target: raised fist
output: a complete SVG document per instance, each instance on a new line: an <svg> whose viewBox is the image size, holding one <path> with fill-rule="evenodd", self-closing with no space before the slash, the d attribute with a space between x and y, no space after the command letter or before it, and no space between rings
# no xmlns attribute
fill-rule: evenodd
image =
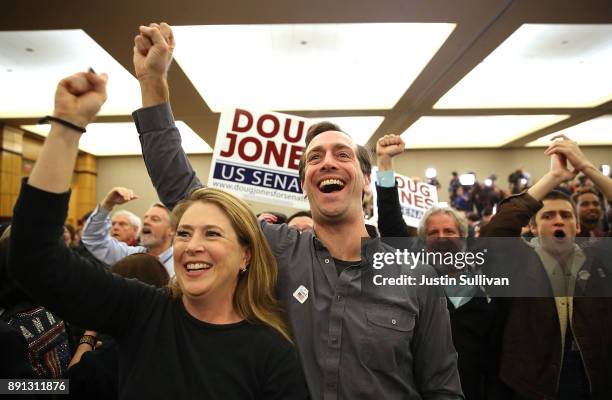
<svg viewBox="0 0 612 400"><path fill-rule="evenodd" d="M393 157L403 152L405 148L405 144L401 137L393 134L389 134L384 136L377 141L376 149L376 153L378 157L384 156Z"/></svg>
<svg viewBox="0 0 612 400"><path fill-rule="evenodd" d="M134 39L133 60L136 77L140 80L148 78L158 79L165 78L172 61L172 55L175 45L173 34L169 25L163 22L159 24L153 23L148 26L139 26L139 33Z"/></svg>
<svg viewBox="0 0 612 400"><path fill-rule="evenodd" d="M108 210L112 210L114 206L119 205L138 198L131 189L123 187L113 187L109 192L104 199L101 204L101 206Z"/></svg>
<svg viewBox="0 0 612 400"><path fill-rule="evenodd" d="M99 75L91 70L87 72L78 73L65 78L58 84L55 95L55 107L53 115L79 126L84 127L94 120L99 110L106 100L107 96L106 92L107 74L101 74Z"/></svg>

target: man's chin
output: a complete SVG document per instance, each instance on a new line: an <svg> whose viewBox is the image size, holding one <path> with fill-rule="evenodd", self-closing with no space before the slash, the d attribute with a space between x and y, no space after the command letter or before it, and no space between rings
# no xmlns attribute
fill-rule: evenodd
<svg viewBox="0 0 612 400"><path fill-rule="evenodd" d="M565 253L573 249L574 242L574 238L569 236L565 236L567 237L561 238L550 237L542 240L542 244L545 249L550 253Z"/></svg>
<svg viewBox="0 0 612 400"><path fill-rule="evenodd" d="M158 239L154 238L141 238L141 242L140 242L142 246L149 248L156 246L162 243L162 241Z"/></svg>
<svg viewBox="0 0 612 400"><path fill-rule="evenodd" d="M599 223L600 217L599 215L593 215L595 216L584 218L582 219L582 223L585 225L594 225Z"/></svg>

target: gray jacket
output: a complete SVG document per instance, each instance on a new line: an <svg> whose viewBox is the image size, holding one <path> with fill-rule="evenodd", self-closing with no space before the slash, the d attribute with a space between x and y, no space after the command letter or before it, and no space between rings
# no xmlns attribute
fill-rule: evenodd
<svg viewBox="0 0 612 400"><path fill-rule="evenodd" d="M309 232L301 233L284 225L272 225L262 222L262 227L279 265L279 297L285 304L312 399L463 399L457 368L457 356L453 346L445 296L439 286L378 286L374 284L374 275L393 277L406 274L437 276L431 267L422 266L413 271L404 266L388 265L381 269L372 268L373 253L395 251L377 238L363 241L361 264L346 269L338 276L332 256L319 240ZM194 190L202 186L181 147L180 138L168 104L137 110L133 115L139 132L145 163L160 200L170 208Z"/></svg>

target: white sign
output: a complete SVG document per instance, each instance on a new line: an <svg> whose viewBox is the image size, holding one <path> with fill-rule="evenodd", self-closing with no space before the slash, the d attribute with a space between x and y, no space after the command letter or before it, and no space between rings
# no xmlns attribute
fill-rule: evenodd
<svg viewBox="0 0 612 400"><path fill-rule="evenodd" d="M419 222L425 212L432 206L438 203L437 189L435 186L425 183L416 181L406 176L395 173L395 178L398 188L398 194L400 202L402 214L405 221L408 226L419 227ZM378 219L376 188L374 186L376 170L374 167L372 174L372 189L374 196L374 217Z"/></svg>
<svg viewBox="0 0 612 400"><path fill-rule="evenodd" d="M245 199L304 209L309 208L301 189L298 168L300 158L303 151L308 127L312 122L304 118L273 112L260 113L242 109L235 109L221 114L208 182L208 186L227 190Z"/></svg>

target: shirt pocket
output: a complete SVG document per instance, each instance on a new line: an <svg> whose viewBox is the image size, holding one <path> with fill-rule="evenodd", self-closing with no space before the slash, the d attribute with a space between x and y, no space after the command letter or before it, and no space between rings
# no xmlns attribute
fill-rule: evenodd
<svg viewBox="0 0 612 400"><path fill-rule="evenodd" d="M415 324L415 315L399 307L391 305L372 305L365 308L367 323L366 337L362 341L362 354L364 363L371 369L382 371L394 371L403 364L412 359L410 347Z"/></svg>

